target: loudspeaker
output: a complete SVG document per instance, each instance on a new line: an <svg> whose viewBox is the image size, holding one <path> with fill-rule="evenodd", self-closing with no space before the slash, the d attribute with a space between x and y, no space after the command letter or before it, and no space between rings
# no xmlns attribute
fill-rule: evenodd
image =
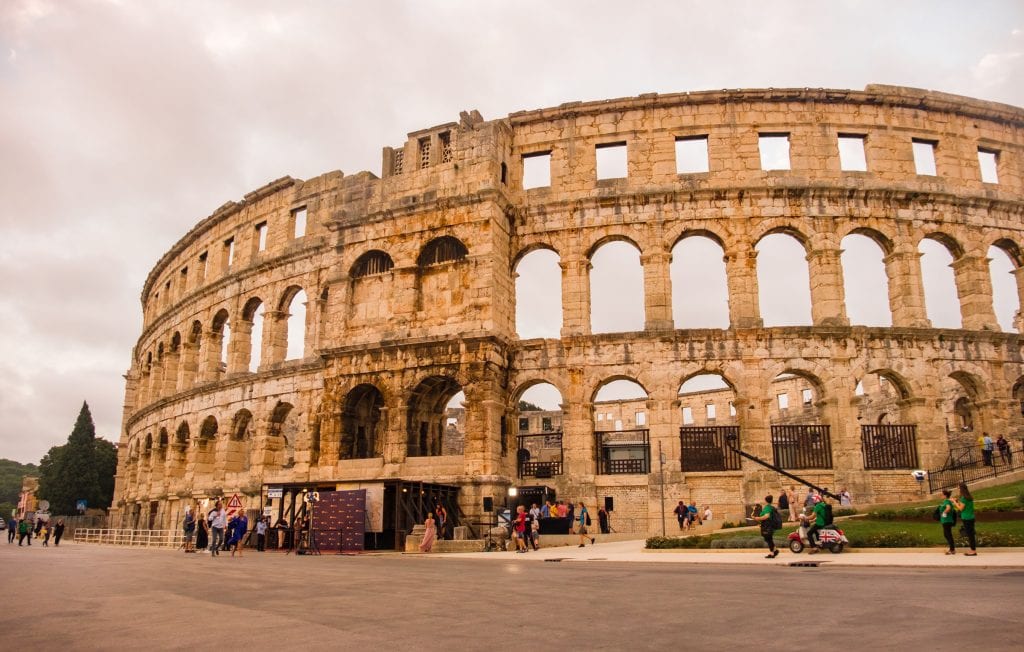
<svg viewBox="0 0 1024 652"><path fill-rule="evenodd" d="M606 512L612 512L614 509L614 498L611 496L604 496L604 508Z"/></svg>
<svg viewBox="0 0 1024 652"><path fill-rule="evenodd" d="M486 514L494 511L493 497L488 496L483 498L483 510Z"/></svg>

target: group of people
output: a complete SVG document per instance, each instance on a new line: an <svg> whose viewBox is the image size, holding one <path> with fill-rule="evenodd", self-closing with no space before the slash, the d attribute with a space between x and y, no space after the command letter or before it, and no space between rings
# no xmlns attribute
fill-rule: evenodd
<svg viewBox="0 0 1024 652"><path fill-rule="evenodd" d="M977 543L976 539L974 499L965 482L958 485L958 496L954 498L951 490L947 489L942 491L944 499L940 504L936 511L943 530L944 537L948 545L947 555L956 555L956 547L952 530L958 517L962 522L962 533L966 536L970 551L963 553L967 556L977 556Z"/></svg>
<svg viewBox="0 0 1024 652"><path fill-rule="evenodd" d="M0 530L7 529L8 544L12 544L16 538L20 547L27 543L28 547L32 545L32 538L42 540L42 547L48 547L52 535L54 541L54 545L58 547L64 533L65 524L63 519L59 519L51 526L49 522L41 519L34 520L27 518L16 519L12 517L8 520L0 519Z"/></svg>
<svg viewBox="0 0 1024 652"><path fill-rule="evenodd" d="M994 455L995 449L998 449L1002 464L1007 465L1012 464L1012 451L1009 442L1001 433L994 442L987 432L983 432L982 437L978 439L982 450L983 466L994 466Z"/></svg>
<svg viewBox="0 0 1024 652"><path fill-rule="evenodd" d="M244 539L249 527L248 519L243 510L229 517L221 502L217 501L214 507L202 518L195 518L196 511L191 509L186 512L183 521L184 542L183 547L186 554L208 549L212 557L218 556L222 551L230 551L232 556L242 556L245 543ZM262 551L269 519L262 518L257 522L258 549Z"/></svg>
<svg viewBox="0 0 1024 652"><path fill-rule="evenodd" d="M809 554L817 554L821 548L815 535L819 530L832 522L832 510L828 499L829 493L827 489L819 491L809 489L803 501L803 507L799 506L795 487L791 486L788 492L783 488L780 493L777 506L773 495L764 496L764 505L754 505L750 519L760 524L761 534L769 548L769 554L765 557L773 560L779 553L774 541L774 532L781 528L783 523L782 511L787 510L790 521L802 522L808 526L806 537L810 548ZM849 492L844 488L838 495L842 504L851 505Z"/></svg>
<svg viewBox="0 0 1024 652"><path fill-rule="evenodd" d="M592 545L596 543L596 537L591 535L592 520L588 510L583 501L574 504L570 501L546 501L542 507L532 503L530 510L526 510L525 506L519 505L511 525L517 553L526 553L529 549L540 550L540 520L546 518L567 518L570 522L572 532L579 537L579 547L585 547L588 540ZM602 532L607 532L607 513L602 507L599 511L599 526Z"/></svg>
<svg viewBox="0 0 1024 652"><path fill-rule="evenodd" d="M709 521L713 520L713 512L710 505L705 505L702 510L698 509L695 501L691 501L688 505L681 499L673 511L676 516L680 531L689 530L695 525L702 525L705 521Z"/></svg>

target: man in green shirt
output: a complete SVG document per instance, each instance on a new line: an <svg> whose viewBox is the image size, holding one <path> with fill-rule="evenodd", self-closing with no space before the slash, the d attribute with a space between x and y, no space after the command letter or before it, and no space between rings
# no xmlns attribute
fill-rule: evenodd
<svg viewBox="0 0 1024 652"><path fill-rule="evenodd" d="M942 491L944 498L939 507L940 513L940 522L943 529L944 537L948 545L947 555L955 555L955 543L952 532L952 529L956 519L956 508L951 498L951 491L947 489Z"/></svg>
<svg viewBox="0 0 1024 652"><path fill-rule="evenodd" d="M824 526L827 524L826 513L826 497L822 494L813 506L812 515L815 521L808 530L807 536L811 549L808 554L815 554L819 552L820 547L814 535Z"/></svg>
<svg viewBox="0 0 1024 652"><path fill-rule="evenodd" d="M773 500L772 494L765 496L765 504L758 516L752 516L753 520L760 522L761 533L769 548L769 553L766 558L775 558L779 553L774 543L773 535L775 530L772 525L771 516L776 509L772 504Z"/></svg>

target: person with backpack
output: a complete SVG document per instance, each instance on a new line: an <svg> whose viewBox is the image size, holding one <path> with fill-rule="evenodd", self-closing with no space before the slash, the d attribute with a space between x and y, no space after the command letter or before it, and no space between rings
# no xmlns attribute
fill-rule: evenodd
<svg viewBox="0 0 1024 652"><path fill-rule="evenodd" d="M948 488L942 491L944 498L936 510L942 528L944 537L948 545L948 549L945 554L948 555L956 555L955 544L953 534L953 527L956 522L956 507L951 498L951 492Z"/></svg>
<svg viewBox="0 0 1024 652"><path fill-rule="evenodd" d="M581 500L578 504L579 508L577 512L578 528L578 532L580 539L579 547L585 547L586 541L589 538L591 544L595 544L597 540L593 537L589 537L588 527L591 525L591 519L587 509Z"/></svg>
<svg viewBox="0 0 1024 652"><path fill-rule="evenodd" d="M808 529L807 536L810 547L809 554L816 554L821 550L815 535L821 528L832 523L832 512L831 505L827 502L825 493L822 493L820 500L813 505L811 514L815 520Z"/></svg>
<svg viewBox="0 0 1024 652"><path fill-rule="evenodd" d="M958 485L959 497L951 500L959 513L962 523L963 533L967 538L970 547L970 551L965 553L965 556L977 556L976 548L977 544L976 540L975 521L974 502L973 497L965 482Z"/></svg>
<svg viewBox="0 0 1024 652"><path fill-rule="evenodd" d="M766 558L771 559L775 558L780 552L775 545L773 536L775 531L782 528L782 520L781 515L777 508L773 505L773 495L768 495L764 497L765 503L758 516L752 516L753 520L760 522L760 528L761 534L769 548L769 553Z"/></svg>

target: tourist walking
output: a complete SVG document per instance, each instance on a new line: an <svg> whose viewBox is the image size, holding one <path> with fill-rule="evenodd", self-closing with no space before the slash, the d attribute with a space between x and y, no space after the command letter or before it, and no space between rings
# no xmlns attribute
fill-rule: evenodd
<svg viewBox="0 0 1024 652"><path fill-rule="evenodd" d="M212 519L211 526L212 533L210 546L211 556L219 556L220 548L224 542L225 529L227 524L226 520L227 516L222 504L218 501L215 505L214 509L211 514Z"/></svg>
<svg viewBox="0 0 1024 652"><path fill-rule="evenodd" d="M49 547L49 542L51 531L48 523L43 523L40 530L40 536L43 540L42 547Z"/></svg>
<svg viewBox="0 0 1024 652"><path fill-rule="evenodd" d="M63 535L65 528L65 524L63 519L58 519L54 527L54 543L55 547L58 546Z"/></svg>
<svg viewBox="0 0 1024 652"><path fill-rule="evenodd" d="M17 535L18 525L18 521L11 517L7 524L8 532L8 543L11 544L15 539Z"/></svg>
<svg viewBox="0 0 1024 652"><path fill-rule="evenodd" d="M965 556L977 556L976 546L977 548L975 525L974 500L972 495L965 483L960 483L958 487L959 497L951 500L960 514L963 525L963 531L968 540L970 551L965 553Z"/></svg>
<svg viewBox="0 0 1024 652"><path fill-rule="evenodd" d="M851 495L847 489L843 488L839 493L840 505L842 507L847 507L847 508L852 506L852 499Z"/></svg>
<svg viewBox="0 0 1024 652"><path fill-rule="evenodd" d="M802 512L796 491L795 486L791 486L788 494L789 506L790 504L789 513L789 519L794 522L799 521L799 517Z"/></svg>
<svg viewBox="0 0 1024 652"><path fill-rule="evenodd" d="M436 538L436 527L433 513L428 512L427 516L424 523L425 527L423 538L419 547L420 553L430 553Z"/></svg>
<svg viewBox="0 0 1024 652"><path fill-rule="evenodd" d="M209 521L205 518L199 518L196 522L197 527L196 532L196 538L194 551L204 552L207 550L209 543Z"/></svg>
<svg viewBox="0 0 1024 652"><path fill-rule="evenodd" d="M531 540L532 546L535 551L539 550L540 539L539 526L539 519L534 517L531 521Z"/></svg>
<svg viewBox="0 0 1024 652"><path fill-rule="evenodd" d="M599 522L599 527L600 533L605 534L610 534L609 519L609 515L607 511L604 507L601 507L598 512Z"/></svg>
<svg viewBox="0 0 1024 652"><path fill-rule="evenodd" d="M951 491L945 488L942 492L944 499L940 504L937 511L939 512L940 516L939 520L943 530L944 537L948 545L948 549L945 554L948 555L955 555L955 543L952 530L956 520L956 508L951 498Z"/></svg>
<svg viewBox="0 0 1024 652"><path fill-rule="evenodd" d="M773 495L768 495L764 497L765 503L761 509L759 515L753 517L753 520L760 522L760 531L763 538L767 544L769 549L769 553L766 558L773 559L780 553L775 545L773 536L777 526L781 526L781 516L773 505Z"/></svg>
<svg viewBox="0 0 1024 652"><path fill-rule="evenodd" d="M264 518L260 518L257 523L256 527L257 539L257 552L265 552L266 533L268 528L269 517Z"/></svg>
<svg viewBox="0 0 1024 652"><path fill-rule="evenodd" d="M589 536L588 528L591 524L591 519L588 511L584 503L581 500L578 504L579 508L577 514L578 528L577 532L580 540L579 547L584 547L588 538L592 544L596 543L596 538Z"/></svg>
<svg viewBox="0 0 1024 652"><path fill-rule="evenodd" d="M447 511L443 505L439 503L435 503L437 538L442 540L446 538L448 519Z"/></svg>
<svg viewBox="0 0 1024 652"><path fill-rule="evenodd" d="M983 464L986 466L993 466L993 454L994 446L993 441L987 432L983 432L982 441L982 446Z"/></svg>
<svg viewBox="0 0 1024 652"><path fill-rule="evenodd" d="M232 533L232 538L228 546L231 551L232 558L237 554L240 558L243 554L244 546L243 540L248 529L248 519L243 510L233 520L234 527Z"/></svg>
<svg viewBox="0 0 1024 652"><path fill-rule="evenodd" d="M193 509L188 509L185 514L183 521L184 549L184 553L194 553L193 540L195 533L196 525L196 521Z"/></svg>
<svg viewBox="0 0 1024 652"><path fill-rule="evenodd" d="M523 505L518 505L515 519L513 523L513 535L518 553L523 553L527 552L525 544L526 520L527 516Z"/></svg>
<svg viewBox="0 0 1024 652"><path fill-rule="evenodd" d="M18 545L22 546L26 538L28 539L27 545L31 546L31 527L27 520L23 518L18 522Z"/></svg>
<svg viewBox="0 0 1024 652"><path fill-rule="evenodd" d="M680 531L684 530L687 524L689 512L688 508L683 500L680 500L672 512L676 515L678 526Z"/></svg>
<svg viewBox="0 0 1024 652"><path fill-rule="evenodd" d="M1009 443L1001 433L996 440L995 444L999 451L1001 460L1004 465L1008 465L1012 463L1012 454Z"/></svg>

